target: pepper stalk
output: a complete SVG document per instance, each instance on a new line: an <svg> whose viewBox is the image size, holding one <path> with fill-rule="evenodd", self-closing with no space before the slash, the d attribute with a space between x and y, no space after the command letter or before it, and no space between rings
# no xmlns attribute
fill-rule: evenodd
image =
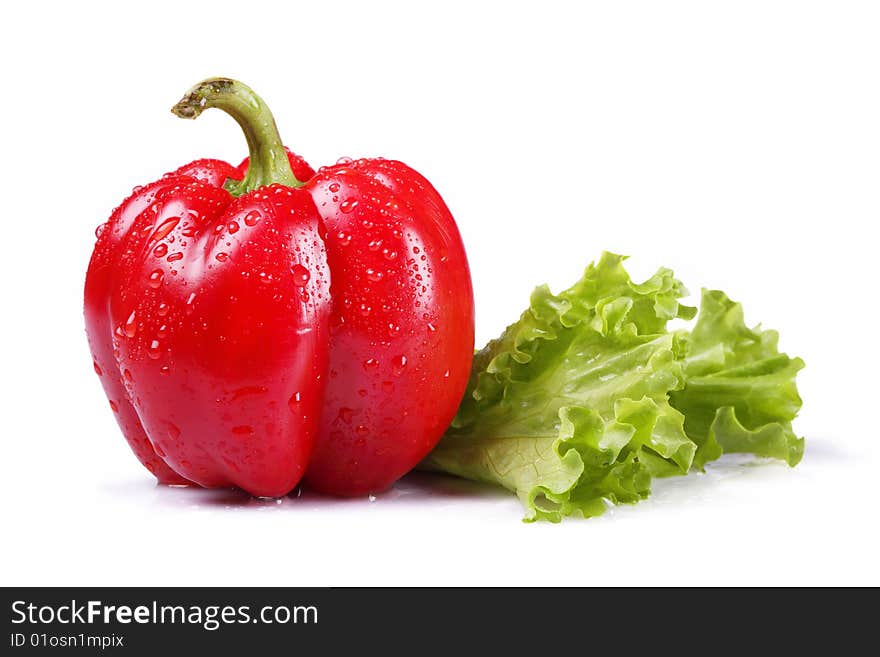
<svg viewBox="0 0 880 657"><path fill-rule="evenodd" d="M232 79L216 77L207 79L193 86L171 110L178 118L195 119L207 108L216 108L222 110L234 118L243 131L249 147L249 164L245 178L240 181L228 179L223 186L231 194L237 197L266 185L275 183L291 187L301 187L304 183L296 178L291 167L274 119L267 105L252 89L243 83Z"/></svg>

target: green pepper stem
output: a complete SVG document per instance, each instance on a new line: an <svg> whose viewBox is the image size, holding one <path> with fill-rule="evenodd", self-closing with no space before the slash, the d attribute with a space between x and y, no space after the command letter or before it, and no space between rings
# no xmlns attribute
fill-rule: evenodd
<svg viewBox="0 0 880 657"><path fill-rule="evenodd" d="M179 118L195 119L207 108L215 108L223 110L235 119L244 132L249 148L249 164L245 178L240 181L228 179L224 185L225 189L236 197L263 186L275 183L297 188L303 185L294 175L272 114L260 97L246 85L238 81L226 78L209 78L195 85L171 110Z"/></svg>

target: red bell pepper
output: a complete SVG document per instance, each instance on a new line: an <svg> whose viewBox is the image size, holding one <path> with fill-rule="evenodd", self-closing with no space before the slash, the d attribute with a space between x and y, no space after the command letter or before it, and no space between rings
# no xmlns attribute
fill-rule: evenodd
<svg viewBox="0 0 880 657"><path fill-rule="evenodd" d="M411 469L433 449L454 416L463 395L470 372L474 343L474 306L469 267L457 226L441 197L425 178L401 162L378 159L348 161L321 169L307 184L327 229L327 250L332 279L333 307L331 325L329 377L316 449L307 471L306 482L315 489L335 494L354 495L383 490Z"/></svg>
<svg viewBox="0 0 880 657"><path fill-rule="evenodd" d="M217 107L230 113L243 127L251 152L245 179L237 181L234 167L216 160L196 161L131 194L100 229L85 284L85 318L94 364L127 441L141 462L164 483L194 482L207 487L235 485L259 497L287 494L302 477L315 441L326 378L330 302L329 275L317 211L308 192L296 189L294 176L267 107L245 86L219 80L196 88L173 109L180 116L196 116L204 107Z"/></svg>
<svg viewBox="0 0 880 657"><path fill-rule="evenodd" d="M188 245L205 263L223 253L224 272L238 266L240 278L212 276L211 271L192 267L186 275L198 277L177 293L176 304L185 308L196 283L211 287L219 297L234 287L234 303L207 307L179 330L193 335L168 354L175 370L186 364L186 395L181 397L168 378L146 378L146 388L139 388L135 360L148 370L149 344L131 357L130 352L150 331L128 330L127 304L107 301L117 295L138 304L182 280L163 272L157 284L144 259L164 241L155 239L164 223L147 215L159 192L142 190L123 204L110 221L114 237L99 237L86 291L86 315L97 369L109 369L103 385L119 412L120 425L139 457L163 481L177 481L175 472L202 485L235 484L257 495L281 494L230 474L233 465L243 466L228 450L227 434L246 435L250 445L266 444L245 470L257 481L259 472L291 472L284 485L298 480L314 436L315 447L305 478L314 489L345 496L383 490L413 467L434 447L452 418L467 384L473 349L473 294L464 248L452 216L436 190L419 174L400 162L378 159L343 161L314 173L300 157L284 152L274 121L263 103L244 84L216 78L199 84L173 109L179 116L196 117L204 107L217 107L231 113L246 133L251 155L238 169L212 159L195 162L154 184L174 197L187 188L186 201L216 199L209 208L196 207L200 215L213 212L209 226L223 226L215 240L233 240L237 252L225 251L201 239ZM224 476L200 477L169 452L156 405L146 406L143 400L152 394L173 408L194 397L212 398L218 389L230 390L244 380L242 397L186 406L193 425L172 442L186 452L191 467L197 451L208 473L219 462ZM289 204L289 223L282 220L283 209L261 226L279 241L258 232L231 233L232 220L241 228L251 202ZM278 399L296 388L289 400L301 420L294 426ZM279 290L275 306L249 299L267 289ZM243 365L226 371L203 365L213 357ZM282 443L301 447L292 458L275 457ZM301 295L298 310L288 304L291 283ZM199 224L175 225L170 239L185 239L175 233ZM245 341L236 333L236 322L251 331ZM224 351L221 343L238 346L238 352ZM149 318L161 305L134 317Z"/></svg>

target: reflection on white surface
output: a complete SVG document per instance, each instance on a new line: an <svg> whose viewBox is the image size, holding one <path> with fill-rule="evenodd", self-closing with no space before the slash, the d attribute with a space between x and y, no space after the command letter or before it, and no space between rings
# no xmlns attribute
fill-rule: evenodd
<svg viewBox="0 0 880 657"><path fill-rule="evenodd" d="M653 496L640 504L612 508L602 518L551 523L522 524L523 510L516 496L502 489L429 473L413 473L376 498L337 499L304 492L277 500L257 500L239 491L158 486L121 448L119 461L96 465L87 475L71 470L52 486L34 488L27 504L10 504L8 526L15 529L14 539L4 543L3 581L9 585L47 584L240 586L429 585L620 585L624 583L694 585L709 583L749 584L860 583L877 581L876 555L880 546L873 500L875 461L837 441L811 437L803 463L796 468L747 456L730 456L708 467L706 473L655 481ZM825 569L816 568L834 554L847 554ZM633 570L616 565L644 563L648 553L651 563ZM785 557L766 559L766 545ZM835 492L846 489L848 501L843 505ZM21 568L21 564L39 564L39 568Z"/></svg>
<svg viewBox="0 0 880 657"><path fill-rule="evenodd" d="M424 472L412 472L387 491L373 495L355 498L327 497L300 487L283 498L255 498L240 489L211 489L159 485L146 479L133 480L106 485L105 491L117 499L125 498L132 504L145 504L158 509L224 510L243 512L278 512L291 513L343 511L347 512L368 511L374 508L404 507L423 507L428 512L431 505L458 503L462 514L467 514L467 503L509 502L512 509L519 509L518 502L513 494L499 487L473 482L447 475ZM742 478L766 480L785 476L786 471L796 472L780 461L760 458L747 454L730 454L707 465L705 473L694 472L686 476L654 480L652 494L648 499L634 506L647 507L654 505L684 505L710 500L716 488L727 480ZM851 458L829 441L813 439L808 442L805 460L812 464L821 462L841 464ZM604 518L620 515L632 507L610 507Z"/></svg>
<svg viewBox="0 0 880 657"><path fill-rule="evenodd" d="M445 475L423 472L413 472L394 484L388 491L369 496L354 498L327 497L300 487L283 498L256 498L238 489L207 489L196 487L162 485L142 480L125 482L107 486L107 492L118 498L124 498L157 507L180 509L227 509L231 511L272 512L299 512L322 511L331 512L335 509L357 510L361 506L366 511L375 505L386 506L392 504L396 506L431 503L466 502L470 500L509 500L513 496L503 489Z"/></svg>

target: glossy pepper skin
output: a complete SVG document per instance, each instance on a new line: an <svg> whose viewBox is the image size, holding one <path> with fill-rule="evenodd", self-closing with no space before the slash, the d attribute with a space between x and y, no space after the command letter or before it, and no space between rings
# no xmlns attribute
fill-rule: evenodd
<svg viewBox="0 0 880 657"><path fill-rule="evenodd" d="M440 195L422 175L401 162L381 159L340 160L336 165L321 168L314 176L300 157L290 154L291 163L304 191L310 192L323 220L331 281L330 357L323 408L316 444L304 481L312 488L328 494L351 496L382 491L420 462L435 446L456 412L469 378L474 342L474 304L470 274L465 250L456 223Z"/></svg>
<svg viewBox="0 0 880 657"><path fill-rule="evenodd" d="M423 459L437 443L457 410L469 377L474 344L474 301L466 254L455 221L439 194L425 178L402 162L379 159L361 159L323 168L306 184L324 221L333 297L328 380L316 448L306 474L307 485L320 491L340 495L359 495L384 490Z"/></svg>
<svg viewBox="0 0 880 657"><path fill-rule="evenodd" d="M205 487L237 486L256 496L281 496L297 485L312 454L321 413L328 358L330 305L330 279L319 216L309 193L298 188L290 163L306 178L312 171L296 157L287 158L268 110L246 86L218 78L196 86L173 110L180 116L194 119L205 107L217 107L231 114L244 129L251 153L245 177L238 181L244 171L215 160L199 160L131 194L100 229L85 284L85 320L95 368L126 439L140 461L163 483L196 483Z"/></svg>

